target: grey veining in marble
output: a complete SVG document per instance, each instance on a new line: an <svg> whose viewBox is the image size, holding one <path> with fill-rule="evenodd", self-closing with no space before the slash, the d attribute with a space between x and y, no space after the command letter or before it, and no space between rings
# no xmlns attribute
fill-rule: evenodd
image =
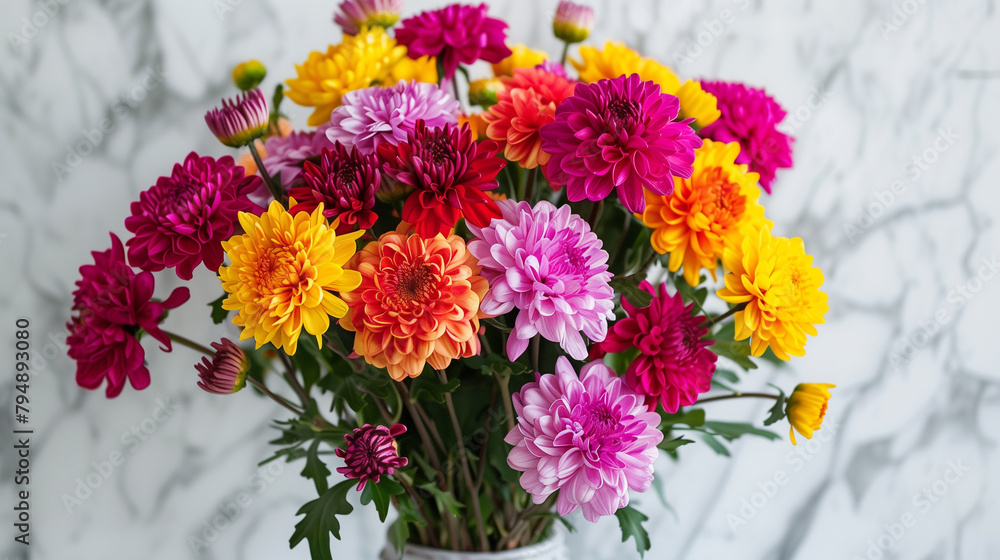
<svg viewBox="0 0 1000 560"><path fill-rule="evenodd" d="M772 0L594 1L599 17L593 41L616 37L675 67L683 77L712 77L763 86L790 111L786 127L795 137L795 170L781 172L766 207L780 234L801 236L825 273L831 311L805 356L780 371L765 367L748 376L746 388L822 380L838 384L826 427L807 445L751 440L738 442L727 460L703 446L684 447L680 464L662 458L658 468L670 509L651 494L636 497L649 515L654 547L647 559L1000 559L1000 364L995 322L1000 309L1000 184L1000 107L1000 18L993 0L806 0L798 3ZM31 559L307 559L307 548L286 549L297 509L314 492L293 465L276 472L257 472L256 462L268 454L269 420L279 409L249 395L217 399L194 386L193 354L181 348L167 356L147 345L154 385L108 402L101 393L79 390L61 344L78 266L90 260L89 250L106 248L109 228L121 235L130 201L190 151L226 154L204 126L202 113L232 92L227 73L234 63L254 56L268 64L267 88L293 73L293 64L340 36L330 19L335 2L262 0L1 0L0 28L9 44L0 49L0 339L6 368L15 316L29 316L38 357L31 389L33 438ZM511 39L559 52L547 29L556 0L495 0L492 11L512 23ZM8 442L12 378L1 374L0 557L23 558L10 522L14 460ZM375 559L385 534L373 510L361 508L342 523L346 540L333 544L336 558ZM169 323L206 342L233 330L206 324L204 304L219 292L211 274L201 269L195 277L192 302L171 315ZM571 544L582 559L635 558L631 543L620 544L615 519L592 526L579 518ZM759 401L710 404L720 419L762 419L767 405ZM70 512L63 500L90 476L101 485ZM206 533L206 524L221 514L236 518L224 531ZM158 294L179 285L175 276L160 274ZM100 471L114 453L124 458L105 478ZM409 0L408 14L437 3ZM111 122L110 132L94 135L103 118ZM300 126L309 111L292 111Z"/></svg>

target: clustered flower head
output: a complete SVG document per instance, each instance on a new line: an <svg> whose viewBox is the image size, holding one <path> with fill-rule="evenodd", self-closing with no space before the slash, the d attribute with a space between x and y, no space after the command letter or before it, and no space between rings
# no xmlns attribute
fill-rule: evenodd
<svg viewBox="0 0 1000 560"><path fill-rule="evenodd" d="M515 308L519 311L507 344L507 358L514 361L523 353L532 337L537 334L560 345L574 359L582 360L588 356L583 334L596 343L605 339L608 321L613 319L614 291L609 284L611 277L607 267L608 253L602 250L602 241L591 231L588 223L573 213L567 204L558 208L545 200L533 207L526 201L505 200L498 203L503 216L486 227L469 226L476 239L469 243L469 251L477 258L490 287L481 307L487 315L501 315Z"/></svg>
<svg viewBox="0 0 1000 560"><path fill-rule="evenodd" d="M322 128L315 131L304 132L300 131L292 131L286 136L270 136L264 143L264 155L262 155L262 162L270 175L281 183L286 190L298 183L304 164L305 160L319 155L324 148L333 148Z"/></svg>
<svg viewBox="0 0 1000 560"><path fill-rule="evenodd" d="M403 424L395 424L390 427L380 425L376 426L366 424L344 435L346 446L335 449L335 454L345 462L345 466L336 468L337 472L349 479L359 479L357 491L362 491L368 482L379 483L381 476L393 475L396 469L404 468L408 463L408 458L398 456L398 446L395 439L407 431Z"/></svg>
<svg viewBox="0 0 1000 560"><path fill-rule="evenodd" d="M448 124L456 125L461 106L459 102L435 84L412 82L400 82L394 86L368 88L348 93L344 96L342 105L333 111L329 127L325 128L327 138L332 142L340 142L349 147L355 147L364 154L373 154L381 143L387 143L394 146L408 139L415 129L417 121L422 120L428 128L440 128Z"/></svg>
<svg viewBox="0 0 1000 560"><path fill-rule="evenodd" d="M403 6L403 0L343 0L339 5L333 21L340 26L345 35L357 35L364 27L375 27L390 28L399 21Z"/></svg>
<svg viewBox="0 0 1000 560"><path fill-rule="evenodd" d="M680 407L692 405L696 402L699 394L709 390L716 365L717 356L707 348L714 342L703 338L709 333L703 316L692 316L693 303L685 305L681 294L668 295L666 284L661 284L657 292L647 281L642 281L639 287L654 296L648 307L636 308L623 294L622 306L628 316L615 323L600 348L609 352L624 352L636 348L640 353L630 364L626 373L626 383L639 394L645 396L645 404L655 411L658 401L667 413L676 413Z"/></svg>
<svg viewBox="0 0 1000 560"><path fill-rule="evenodd" d="M76 313L67 324L69 356L77 362L76 381L83 388L94 390L107 380L106 394L108 398L119 396L127 379L134 389L141 390L149 386L151 377L145 363L145 352L138 338L140 331L147 333L162 345L164 351L171 351L171 341L159 326L166 312L179 306L189 299L189 291L187 287L176 288L164 301L153 301L155 282L152 272L142 271L137 274L126 264L124 247L119 238L111 233L112 247L102 252L92 251L94 264L82 265L79 270L81 277L76 283L77 289L73 294L73 309Z"/></svg>
<svg viewBox="0 0 1000 560"><path fill-rule="evenodd" d="M636 74L644 81L651 81L659 85L663 93L674 94L681 86L679 79L670 69L651 58L644 58L637 52L627 47L622 43L608 40L602 48L587 45L579 47L580 61L570 59L570 62L579 73L580 81L587 83L593 83L605 79L614 79L620 76Z"/></svg>
<svg viewBox="0 0 1000 560"><path fill-rule="evenodd" d="M223 338L220 342L214 342L210 345L216 351L211 360L206 356L202 358L202 362L195 367L200 379L198 386L207 392L217 394L229 394L237 392L245 387L250 364L245 354L239 346L227 338Z"/></svg>
<svg viewBox="0 0 1000 560"><path fill-rule="evenodd" d="M323 204L323 215L330 220L337 220L336 234L343 235L354 231L368 229L376 222L377 216L374 210L376 190L381 181L377 158L372 155L361 154L355 147L349 150L338 142L332 151L324 148L317 164L306 160L302 175L304 184L289 190L289 196L298 203L289 210L294 215L300 212L311 213Z"/></svg>
<svg viewBox="0 0 1000 560"><path fill-rule="evenodd" d="M829 389L836 388L835 384L817 383L803 383L796 386L786 402L786 414L790 424L790 440L796 446L795 430L808 439L812 438L813 432L820 429L828 407L828 403L831 396Z"/></svg>
<svg viewBox="0 0 1000 560"><path fill-rule="evenodd" d="M624 207L633 212L642 212L645 206L644 190L667 196L673 191L673 177L691 177L695 149L701 145L701 141L686 121L674 122L679 110L677 98L662 93L657 85L634 74L612 79L604 79L592 84L577 84L574 94L557 107L555 121L541 128L542 149L552 155L544 169L546 176L553 185L566 185L569 201L602 200L615 190Z"/></svg>
<svg viewBox="0 0 1000 560"><path fill-rule="evenodd" d="M135 235L127 241L129 262L136 267L153 272L172 267L180 278L190 280L196 267L204 263L209 270L216 271L223 262L224 254L221 242L231 237L239 211L261 211L248 197L259 189L262 183L258 176L244 177L243 168L234 164L233 157L225 156L217 160L211 157L203 157L191 152L182 163L175 164L171 175L159 178L154 186L140 194L139 200L131 203L131 215L125 221L125 227Z"/></svg>
<svg viewBox="0 0 1000 560"><path fill-rule="evenodd" d="M247 145L264 135L268 128L269 120L269 111L266 99L261 91L257 88L241 92L237 97L230 99L224 99L222 107L213 109L205 114L205 121L212 132L224 145L232 147L239 147Z"/></svg>
<svg viewBox="0 0 1000 560"><path fill-rule="evenodd" d="M629 490L645 492L653 480L653 464L658 454L657 445L663 440L663 433L657 429L661 416L648 410L641 396L637 394L612 370L599 361L584 365L578 377L566 357L558 357L554 374L536 375L536 381L527 384L512 398L518 424L504 438L513 447L507 461L510 467L521 472L520 485L531 495L534 504L540 504L557 491L556 509L559 515L566 515L580 508L587 521L596 522L602 516L611 515L629 503Z"/></svg>

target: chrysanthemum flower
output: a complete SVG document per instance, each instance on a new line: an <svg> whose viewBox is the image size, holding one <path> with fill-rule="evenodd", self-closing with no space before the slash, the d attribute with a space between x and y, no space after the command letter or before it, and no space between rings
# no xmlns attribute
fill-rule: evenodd
<svg viewBox="0 0 1000 560"><path fill-rule="evenodd" d="M513 78L506 81L507 88L498 93L498 103L482 114L487 125L486 134L489 138L499 141L504 150L504 155L508 160L515 161L523 168L530 169L547 164L551 155L541 148L542 141L539 131L545 125L554 121L557 106L566 98L572 95L574 86L568 80L536 68L521 68L516 70Z"/></svg>
<svg viewBox="0 0 1000 560"><path fill-rule="evenodd" d="M642 212L645 206L644 188L662 196L672 193L674 177L691 177L694 149L701 145L701 141L686 121L674 122L679 108L676 97L662 93L655 83L641 80L638 75L633 74L590 84L577 84L574 95L561 103L556 110L556 121L541 128L542 148L552 156L544 168L545 174L552 185L566 185L569 201L602 200L615 190L625 207L631 212Z"/></svg>
<svg viewBox="0 0 1000 560"><path fill-rule="evenodd" d="M426 363L436 369L445 369L453 359L477 355L481 349L478 337L480 303L488 288L486 280L479 275L479 269L461 237L437 235L427 238L405 232L404 225L396 231L387 233L369 244L353 258L349 266L360 273L362 280L359 288L343 295L349 309L340 322L341 327L356 333L354 351L375 367L386 368L395 381L420 375Z"/></svg>
<svg viewBox="0 0 1000 560"><path fill-rule="evenodd" d="M375 87L350 92L343 97L342 105L333 111L331 118L331 126L326 129L326 136L332 142L340 142L349 148L355 145L362 154L373 154L381 143L388 143L394 146L407 139L414 130L418 120L423 120L427 127L440 128L448 124L456 124L461 107L459 102L435 84L412 82L400 82L394 86L385 88Z"/></svg>
<svg viewBox="0 0 1000 560"><path fill-rule="evenodd" d="M269 111L266 99L261 91L257 88L241 92L237 97L230 99L223 99L223 107L211 110L205 114L205 121L212 132L224 145L232 147L241 147L249 144L264 135L267 130L269 122Z"/></svg>
<svg viewBox="0 0 1000 560"><path fill-rule="evenodd" d="M692 286L698 285L702 268L706 270L716 279L717 260L723 257L723 248L739 246L743 238L772 223L764 218L764 208L759 202L760 190L757 186L758 174L747 171L747 166L734 163L741 148L736 142L727 144L705 140L703 146L695 150L695 160L691 177L674 179L674 193L666 196L646 192L646 207L641 217L644 224L654 230L649 241L659 254L670 254L668 265L670 271L677 272L683 264L685 280Z"/></svg>
<svg viewBox="0 0 1000 560"><path fill-rule="evenodd" d="M739 246L725 248L722 265L728 271L725 277L725 287L717 291L720 298L731 303L746 304L745 309L735 313L735 340L751 339L751 353L760 357L769 346L778 358L785 360L805 354L806 335L817 335L814 325L824 323L823 316L828 309L826 294L819 290L824 280L822 270L812 266L812 257L806 254L801 238L772 237L769 227L763 227L758 234L745 237Z"/></svg>
<svg viewBox="0 0 1000 560"><path fill-rule="evenodd" d="M137 274L126 264L124 247L118 237L111 233L112 248L101 252L93 251L94 264L81 266L79 270L81 277L76 283L77 289L74 293L73 309L77 314L66 324L70 334L67 339L68 355L77 362L76 381L83 388L95 390L107 379L106 396L110 398L119 396L127 379L135 389L142 390L150 385L149 372L144 363L145 354L137 336L141 329L160 342L164 351L171 351L171 341L159 326L166 312L183 304L190 296L188 288L176 288L165 301L153 301L155 282L152 272L144 271Z"/></svg>
<svg viewBox="0 0 1000 560"><path fill-rule="evenodd" d="M236 166L231 156L225 156L217 160L191 152L182 163L175 164L171 176L159 178L155 185L140 194L140 199L131 204L131 216L125 219L125 227L135 235L127 241L129 262L135 267L154 272L173 267L180 278L190 281L194 269L203 263L209 270L216 271L223 262L224 254L220 244L232 235L238 211L263 211L247 197L258 190L262 183L258 176L245 177L242 167Z"/></svg>
<svg viewBox="0 0 1000 560"><path fill-rule="evenodd" d="M337 472L342 474L347 478L360 480L356 490L361 492L369 481L377 484L382 476L394 474L394 471L407 465L408 459L398 455L398 447L395 438L406 432L406 427L400 423L389 427L380 425L376 426L366 424L344 435L346 446L335 449L335 454L345 461L345 466L336 468Z"/></svg>
<svg viewBox="0 0 1000 560"><path fill-rule="evenodd" d="M517 44L510 47L511 54L498 63L492 65L494 76L498 77L509 76L513 75L515 69L522 68L530 68L534 67L548 59L548 55L543 51L530 48L522 44Z"/></svg>
<svg viewBox="0 0 1000 560"><path fill-rule="evenodd" d="M445 83L450 82L460 64L469 64L482 60L497 64L512 53L505 43L507 23L487 16L488 7L485 3L478 6L452 4L438 10L423 12L402 22L395 34L399 43L406 46L410 57L433 56L441 61L444 73L443 79Z"/></svg>
<svg viewBox="0 0 1000 560"><path fill-rule="evenodd" d="M637 52L618 42L607 41L602 50L592 46L580 46L579 51L582 61L570 60L571 64L578 70L581 82L591 83L606 79L613 79L623 75L638 74L643 81L652 81L659 85L663 93L674 95L681 86L679 79L669 68L652 59L644 58Z"/></svg>
<svg viewBox="0 0 1000 560"><path fill-rule="evenodd" d="M380 27L362 30L355 36L346 36L340 45L330 46L325 54L314 50L303 64L296 66L297 77L286 81L285 96L301 106L316 107L306 123L311 126L318 126L329 121L331 112L340 104L344 93L370 87L374 83L385 83L397 62L406 55L406 49L398 44Z"/></svg>
<svg viewBox="0 0 1000 560"><path fill-rule="evenodd" d="M364 27L373 27L390 28L399 21L403 5L402 0L344 0L339 5L333 21L340 26L345 35L357 35Z"/></svg>
<svg viewBox="0 0 1000 560"><path fill-rule="evenodd" d="M521 355L535 334L557 343L575 359L582 360L588 355L582 334L599 343L607 335L607 322L614 319L614 291L609 284L612 276L607 269L608 253L602 249L602 241L591 231L588 222L572 213L568 204L557 208L547 201L540 201L533 209L527 201L506 200L498 203L503 216L486 227L469 227L475 237L469 244L469 250L477 259L491 288L481 307L487 315L500 315L515 308L519 310L513 330L508 338L507 355L512 361Z"/></svg>
<svg viewBox="0 0 1000 560"><path fill-rule="evenodd" d="M717 356L707 348L714 341L702 339L710 330L703 324L705 316L692 316L693 303L685 306L681 294L669 295L665 284L661 284L658 291L644 280L639 287L654 296L650 304L643 308L635 308L623 294L621 301L628 317L616 322L601 345L601 349L608 352L622 352L636 348L640 353L630 364L626 373L626 383L638 393L645 396L645 402L652 412L659 401L667 413L675 413L681 407L695 404L699 394L709 390L716 367Z"/></svg>
<svg viewBox="0 0 1000 560"><path fill-rule="evenodd" d="M386 143L379 146L379 155L385 163L383 171L390 179L413 189L403 206L402 220L415 225L417 233L428 239L438 234L447 235L462 216L471 224L483 227L500 214L495 204L485 192L499 187L496 177L505 164L504 159L495 156L500 146L489 140L474 142L469 125L458 127L449 125L436 130L428 127L420 120L409 140L394 146Z"/></svg>
<svg viewBox="0 0 1000 560"><path fill-rule="evenodd" d="M388 79L383 82L389 84L397 83L400 81L409 82L413 81L427 83L437 84L438 80L437 64L434 57L427 56L423 56L415 59L404 57L393 66Z"/></svg>
<svg viewBox="0 0 1000 560"><path fill-rule="evenodd" d="M828 407L828 402L831 397L829 389L836 388L835 384L815 383L804 383L796 386L786 403L786 412L790 425L790 438L793 445L797 445L794 432L797 431L808 439L812 438L813 432L820 429Z"/></svg>
<svg viewBox="0 0 1000 560"><path fill-rule="evenodd" d="M324 206L323 215L330 220L338 219L336 231L339 236L359 229L364 230L370 228L378 218L374 211L375 193L381 181L377 157L363 154L356 149L349 150L338 142L333 150L323 149L318 164L306 161L302 175L304 184L291 190L288 195L298 203L289 209L293 215L302 212L312 213L320 204Z"/></svg>
<svg viewBox="0 0 1000 560"><path fill-rule="evenodd" d="M293 216L275 200L261 217L241 211L238 218L245 234L234 236L222 244L232 264L220 268L219 275L224 289L229 295L223 302L222 309L239 311L233 322L243 328L240 339L254 338L257 349L270 342L290 355L295 354L299 337L303 329L317 338L317 344L322 348L322 335L329 329L329 316L343 317L348 307L334 292L345 292L355 289L360 283L360 276L356 271L344 269L344 265L355 253L355 242L365 231L359 231L344 235L336 235L333 227L328 226L320 204L312 213L301 212Z"/></svg>
<svg viewBox="0 0 1000 560"><path fill-rule="evenodd" d="M721 113L717 106L717 100L713 95L703 90L699 82L688 79L674 94L679 98L680 112L679 118L684 119L693 118L694 122L692 126L697 129L708 126L720 118Z"/></svg>
<svg viewBox="0 0 1000 560"><path fill-rule="evenodd" d="M245 387L250 364L245 354L239 346L227 338L223 338L220 342L214 342L210 345L217 351L210 361L207 356L203 357L201 363L194 365L200 379L198 386L207 392L215 394L231 394L239 391Z"/></svg>
<svg viewBox="0 0 1000 560"><path fill-rule="evenodd" d="M595 23L595 13L592 7L565 0L560 0L553 21L553 33L559 39L567 43L578 43L587 39Z"/></svg>
<svg viewBox="0 0 1000 560"><path fill-rule="evenodd" d="M761 186L769 195L777 169L792 167L791 146L793 139L776 128L786 115L785 110L771 97L762 90L739 83L715 82L701 82L702 89L716 97L721 117L712 124L698 131L702 137L724 142L738 142L742 148L737 163L748 164L751 171L759 173Z"/></svg>
<svg viewBox="0 0 1000 560"><path fill-rule="evenodd" d="M664 436L657 428L661 417L646 408L640 395L635 394L614 371L597 361L584 365L578 377L567 358L558 357L554 374L536 375L536 381L527 384L513 396L513 405L519 422L505 437L506 442L514 446L507 459L510 467L521 472L520 485L530 494L535 504L541 504L557 490L556 510L563 517L580 508L587 521L596 522L602 516L611 515L629 503L629 490L644 492L650 487L654 472L653 464L658 455L657 446Z"/></svg>
<svg viewBox="0 0 1000 560"><path fill-rule="evenodd" d="M272 178L280 178L280 182L286 191L298 184L305 160L319 155L324 148L331 148L335 145L328 140L323 128L316 131L303 132L295 130L286 136L271 136L265 141L262 162Z"/></svg>

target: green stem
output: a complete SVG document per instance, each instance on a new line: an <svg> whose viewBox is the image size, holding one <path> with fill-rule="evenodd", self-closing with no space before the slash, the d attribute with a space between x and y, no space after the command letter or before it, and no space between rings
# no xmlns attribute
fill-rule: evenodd
<svg viewBox="0 0 1000 560"><path fill-rule="evenodd" d="M766 398L776 400L780 399L780 395L775 395L763 393L742 393L738 392L733 394L700 399L694 404L697 405L709 402L739 398Z"/></svg>
<svg viewBox="0 0 1000 560"><path fill-rule="evenodd" d="M738 312L746 308L748 302L744 302L733 307L724 313L712 318L707 322L706 326L711 327L728 318Z"/></svg>
<svg viewBox="0 0 1000 560"><path fill-rule="evenodd" d="M246 381L259 390L264 394L282 406L298 416L302 415L304 412L296 408L287 400L271 391L261 382L253 378L248 376Z"/></svg>
<svg viewBox="0 0 1000 560"><path fill-rule="evenodd" d="M570 46L570 42L564 42L564 44L561 55L560 62L561 65L565 66L568 58L568 53Z"/></svg>
<svg viewBox="0 0 1000 560"><path fill-rule="evenodd" d="M597 224L601 216L604 205L604 200L599 200L593 205L589 220L591 226L591 230L596 233L597 229Z"/></svg>
<svg viewBox="0 0 1000 560"><path fill-rule="evenodd" d="M534 204L533 197L538 167L535 167L530 169L527 175L524 198L522 199L528 202L532 205Z"/></svg>
<svg viewBox="0 0 1000 560"><path fill-rule="evenodd" d="M248 147L260 173L273 198L287 208L288 204L287 197L281 185L275 183L273 179L268 173L258 152L254 142L251 142Z"/></svg>
<svg viewBox="0 0 1000 560"><path fill-rule="evenodd" d="M202 353L213 358L216 352L212 349L204 346L187 338L177 334L161 329L161 330L170 340L188 348Z"/></svg>
<svg viewBox="0 0 1000 560"><path fill-rule="evenodd" d="M626 210L626 215L621 236L618 241L612 253L610 259L606 262L610 265L615 262L624 244L624 242L630 228L631 222L631 217Z"/></svg>
<svg viewBox="0 0 1000 560"><path fill-rule="evenodd" d="M476 521L481 552L489 552L489 544L486 536L479 496L479 489L475 484L468 462L464 437L453 401L451 393L445 393L445 401L457 440L457 450L463 475L465 479L467 488L470 494L470 499ZM444 369L438 371L442 384L448 384L448 378Z"/></svg>

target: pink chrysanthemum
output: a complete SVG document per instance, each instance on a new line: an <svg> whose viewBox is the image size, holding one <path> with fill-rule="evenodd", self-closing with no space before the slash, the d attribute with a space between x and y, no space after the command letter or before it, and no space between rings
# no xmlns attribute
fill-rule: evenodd
<svg viewBox="0 0 1000 560"><path fill-rule="evenodd" d="M190 281L194 269L203 263L214 272L223 264L224 252L220 243L231 236L240 211L258 212L263 211L247 197L261 187L262 180L257 176L244 177L244 168L235 164L231 156L216 159L191 152L182 163L175 164L171 176L159 178L155 185L140 194L140 199L131 204L132 215L125 219L125 227L135 235L127 241L129 263L151 273L172 267L180 278Z"/></svg>
<svg viewBox="0 0 1000 560"><path fill-rule="evenodd" d="M198 386L207 392L215 394L231 394L239 391L245 387L250 364L245 354L240 347L228 338L224 338L219 342L214 342L210 345L217 351L211 360L206 356L202 358L202 362L195 365L200 379Z"/></svg>
<svg viewBox="0 0 1000 560"><path fill-rule="evenodd" d="M702 137L723 142L739 142L741 149L736 164L748 164L750 171L759 173L761 187L770 195L771 187L777 168L790 168L792 164L792 138L775 128L786 117L786 111L770 96L764 90L750 87L740 83L714 82L701 82L702 89L716 97L721 117L713 123L701 129L699 133Z"/></svg>
<svg viewBox="0 0 1000 560"><path fill-rule="evenodd" d="M458 124L457 117L461 109L460 103L435 84L401 81L394 86L386 88L374 87L349 92L343 98L341 106L334 110L331 116L331 124L326 131L327 138L332 142L340 142L349 148L355 145L362 154L373 154L381 143L386 142L395 146L406 140L413 131L418 120L423 120L428 128L441 128L448 124Z"/></svg>
<svg viewBox="0 0 1000 560"><path fill-rule="evenodd" d="M395 438L406 432L406 427L400 423L389 427L366 424L344 436L346 446L335 450L336 455L345 461L345 466L335 469L349 479L360 479L356 490L361 491L368 481L378 484L382 475L392 475L394 471L407 465L407 458L399 457Z"/></svg>
<svg viewBox="0 0 1000 560"><path fill-rule="evenodd" d="M506 45L506 22L487 16L488 7L485 3L478 6L453 4L434 11L426 11L403 21L396 31L396 40L407 47L409 57L416 59L426 55L436 57L443 65L445 83L450 82L460 64L470 64L482 59L491 63L498 63L513 53Z"/></svg>
<svg viewBox="0 0 1000 560"><path fill-rule="evenodd" d="M237 97L229 99L223 99L223 106L212 110L206 113L205 120L208 126L215 136L224 144L231 147L239 147L247 145L264 135L269 123L269 111L266 99L260 89L241 92Z"/></svg>
<svg viewBox="0 0 1000 560"><path fill-rule="evenodd" d="M629 489L639 492L647 491L652 481L654 472L653 464L658 454L657 446L664 436L657 428L661 417L646 408L640 395L635 394L613 371L598 360L584 365L578 377L567 358L559 357L555 374L536 375L536 382L529 383L513 396L513 405L518 418L518 425L506 435L505 441L514 446L508 457L508 465L521 472L520 484L531 495L535 504L543 503L552 493L559 491L556 504L559 515L566 515L580 508L587 521L595 522L602 516L611 515L629 503Z"/></svg>
<svg viewBox="0 0 1000 560"><path fill-rule="evenodd" d="M118 237L111 233L112 247L102 252L93 251L94 264L80 266L81 279L77 281L73 309L77 313L67 324L70 334L67 339L68 353L77 363L76 381L83 388L95 390L107 379L106 395L110 399L121 393L127 379L135 389L142 390L150 384L149 372L144 363L145 354L137 336L141 329L161 343L164 351L171 351L171 340L157 327L166 312L186 302L190 294L187 288L176 288L164 302L152 301L155 281L151 272L143 271L137 274L126 264L124 247Z"/></svg>
<svg viewBox="0 0 1000 560"><path fill-rule="evenodd" d="M621 352L636 348L640 353L631 363L626 373L626 383L645 398L650 410L655 410L658 400L668 413L675 413L680 407L695 404L699 394L709 390L716 365L717 356L706 348L714 342L702 339L710 330L704 325L705 316L692 316L693 303L685 306L681 295L668 296L665 284L661 284L658 292L644 280L639 287L655 296L647 307L637 308L622 295L622 305L628 316L613 325L601 347L606 352Z"/></svg>
<svg viewBox="0 0 1000 560"><path fill-rule="evenodd" d="M375 193L381 181L378 158L373 155L362 154L356 149L349 150L338 142L333 150L324 149L317 165L309 161L305 162L302 175L305 185L291 189L288 195L298 203L289 210L293 215L302 211L312 213L320 203L324 205L323 215L330 220L340 219L336 232L339 235L370 228L378 218L374 211Z"/></svg>
<svg viewBox="0 0 1000 560"><path fill-rule="evenodd" d="M603 200L615 189L625 207L631 212L642 212L645 206L644 188L664 196L673 191L673 177L691 177L695 149L701 145L701 140L689 125L690 119L673 123L679 112L679 103L676 97L662 93L659 85L633 74L612 79L603 79L591 84L577 84L574 96L567 99L557 107L556 121L541 127L542 149L552 156L544 168L546 176L553 185L566 185L569 201Z"/></svg>
<svg viewBox="0 0 1000 560"><path fill-rule="evenodd" d="M581 333L597 343L605 339L608 321L614 319L614 292L609 283L612 276L607 270L608 253L601 249L602 241L591 231L588 223L572 213L568 204L558 208L546 201L540 201L533 209L527 201L506 200L498 202L503 218L493 220L487 228L468 224L475 237L468 245L470 252L477 258L490 288L479 309L488 315L500 315L515 308L519 310L513 330L508 338L507 355L512 361L522 354L531 338L537 334L557 343L576 360L584 360L587 355L587 348Z"/></svg>
<svg viewBox="0 0 1000 560"><path fill-rule="evenodd" d="M323 127L315 131L307 132L293 131L287 136L271 136L265 142L265 154L261 159L269 175L276 177L280 176L280 182L286 191L297 183L306 159L320 154L324 148L333 148L334 144L328 139Z"/></svg>
<svg viewBox="0 0 1000 560"><path fill-rule="evenodd" d="M344 34L349 35L358 35L361 27L380 26L386 28L391 27L399 20L403 5L402 0L344 0L339 5L339 10L335 13L334 22L341 27Z"/></svg>

